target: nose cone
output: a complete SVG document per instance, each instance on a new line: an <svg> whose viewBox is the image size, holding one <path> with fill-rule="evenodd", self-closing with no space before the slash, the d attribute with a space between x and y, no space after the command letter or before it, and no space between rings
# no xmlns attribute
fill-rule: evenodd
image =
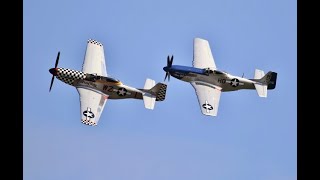
<svg viewBox="0 0 320 180"><path fill-rule="evenodd" d="M166 66L167 67L163 67L163 70L166 72L170 71L168 70L170 69Z"/></svg>
<svg viewBox="0 0 320 180"><path fill-rule="evenodd" d="M49 72L53 75L56 76L57 74L57 68L52 68L50 70L49 68Z"/></svg>

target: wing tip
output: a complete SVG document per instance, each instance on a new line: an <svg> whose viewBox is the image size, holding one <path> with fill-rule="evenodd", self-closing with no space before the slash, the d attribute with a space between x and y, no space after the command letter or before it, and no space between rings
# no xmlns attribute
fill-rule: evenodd
<svg viewBox="0 0 320 180"><path fill-rule="evenodd" d="M197 41L201 41L208 42L208 40L201 38L198 37L194 38L195 43Z"/></svg>
<svg viewBox="0 0 320 180"><path fill-rule="evenodd" d="M97 45L101 47L103 47L103 44L100 42L96 40L92 39L88 39L87 43L88 41L88 45L89 43L92 44Z"/></svg>
<svg viewBox="0 0 320 180"><path fill-rule="evenodd" d="M218 115L216 114L204 113L203 112L204 115L209 116L213 116L214 117Z"/></svg>
<svg viewBox="0 0 320 180"><path fill-rule="evenodd" d="M93 126L97 126L97 123L94 121L87 120L85 119L81 119L81 122L86 125Z"/></svg>

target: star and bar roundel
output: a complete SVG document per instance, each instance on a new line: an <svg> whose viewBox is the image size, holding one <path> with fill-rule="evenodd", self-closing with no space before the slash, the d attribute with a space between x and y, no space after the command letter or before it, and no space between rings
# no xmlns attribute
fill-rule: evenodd
<svg viewBox="0 0 320 180"><path fill-rule="evenodd" d="M127 90L124 88L120 88L117 90L117 94L120 96L125 96L127 94Z"/></svg>
<svg viewBox="0 0 320 180"><path fill-rule="evenodd" d="M209 110L213 110L213 106L206 101L202 106L204 109Z"/></svg>
<svg viewBox="0 0 320 180"><path fill-rule="evenodd" d="M233 87L236 87L240 85L244 85L245 84L241 82L238 80L240 79L234 78L230 80L225 81L228 83Z"/></svg>
<svg viewBox="0 0 320 180"><path fill-rule="evenodd" d="M239 80L237 78L233 78L230 82L230 85L234 87L237 87L239 84Z"/></svg>
<svg viewBox="0 0 320 180"><path fill-rule="evenodd" d="M89 108L83 112L83 115L87 118L94 118L95 116L93 112L92 113L91 108Z"/></svg>

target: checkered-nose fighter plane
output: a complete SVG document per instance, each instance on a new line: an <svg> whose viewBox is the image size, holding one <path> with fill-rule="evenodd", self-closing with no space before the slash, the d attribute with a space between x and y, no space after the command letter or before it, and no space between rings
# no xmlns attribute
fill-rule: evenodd
<svg viewBox="0 0 320 180"><path fill-rule="evenodd" d="M80 110L81 122L87 125L93 126L97 125L105 104L108 99L123 99L130 98L143 100L145 108L149 109L153 109L155 105L155 101L161 101L165 100L167 85L163 83L159 83L155 84L155 81L147 78L143 89L139 89L128 86L116 79L108 76L106 69L104 51L102 43L95 40L89 39L87 42L87 46L83 64L82 71L79 71L66 68L58 68L60 52L59 51L55 63L55 67L50 69L49 72L53 75L52 78L49 91L50 92L54 81L54 77L65 83L75 87L79 93L80 99Z"/></svg>
<svg viewBox="0 0 320 180"><path fill-rule="evenodd" d="M253 79L249 79L237 76L232 75L224 71L218 70L215 63L208 41L204 39L196 38L195 37L193 47L193 67L184 66L176 65L172 65L173 61L173 56L167 58L167 66L162 69L166 72L164 82L167 77L169 82L170 78L170 75L178 79L183 81L188 82L192 85L195 90L197 96L201 111L204 115L213 116L217 116L218 109L221 92L234 91L244 89L256 89L257 93L260 97L267 97L267 90L273 90L276 86L277 73L270 71L265 75L263 70L256 69L255 74Z"/></svg>

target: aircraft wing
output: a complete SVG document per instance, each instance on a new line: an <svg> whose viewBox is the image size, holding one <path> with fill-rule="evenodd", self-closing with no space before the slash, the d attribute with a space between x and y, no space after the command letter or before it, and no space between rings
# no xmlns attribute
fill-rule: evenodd
<svg viewBox="0 0 320 180"><path fill-rule="evenodd" d="M97 125L98 122L103 111L105 104L107 100L108 96L100 94L96 92L87 89L81 88L77 88L80 98L80 110L81 122L87 125L93 126Z"/></svg>
<svg viewBox="0 0 320 180"><path fill-rule="evenodd" d="M107 75L106 67L105 63L104 50L102 43L99 42L95 40L89 39L87 45L87 47L85 55L83 64L82 71L86 73L96 73L97 75L104 76L106 77Z"/></svg>
<svg viewBox="0 0 320 180"><path fill-rule="evenodd" d="M194 88L195 89L198 100L200 107L201 110L203 114L211 116L217 116L218 109L221 92L221 88L219 87L210 87L207 85L195 82L191 82L191 84Z"/></svg>
<svg viewBox="0 0 320 180"><path fill-rule="evenodd" d="M194 44L193 61L193 67L200 68L209 68L213 70L217 69L212 54L209 43L208 41L203 39L197 38L195 38L194 40Z"/></svg>

